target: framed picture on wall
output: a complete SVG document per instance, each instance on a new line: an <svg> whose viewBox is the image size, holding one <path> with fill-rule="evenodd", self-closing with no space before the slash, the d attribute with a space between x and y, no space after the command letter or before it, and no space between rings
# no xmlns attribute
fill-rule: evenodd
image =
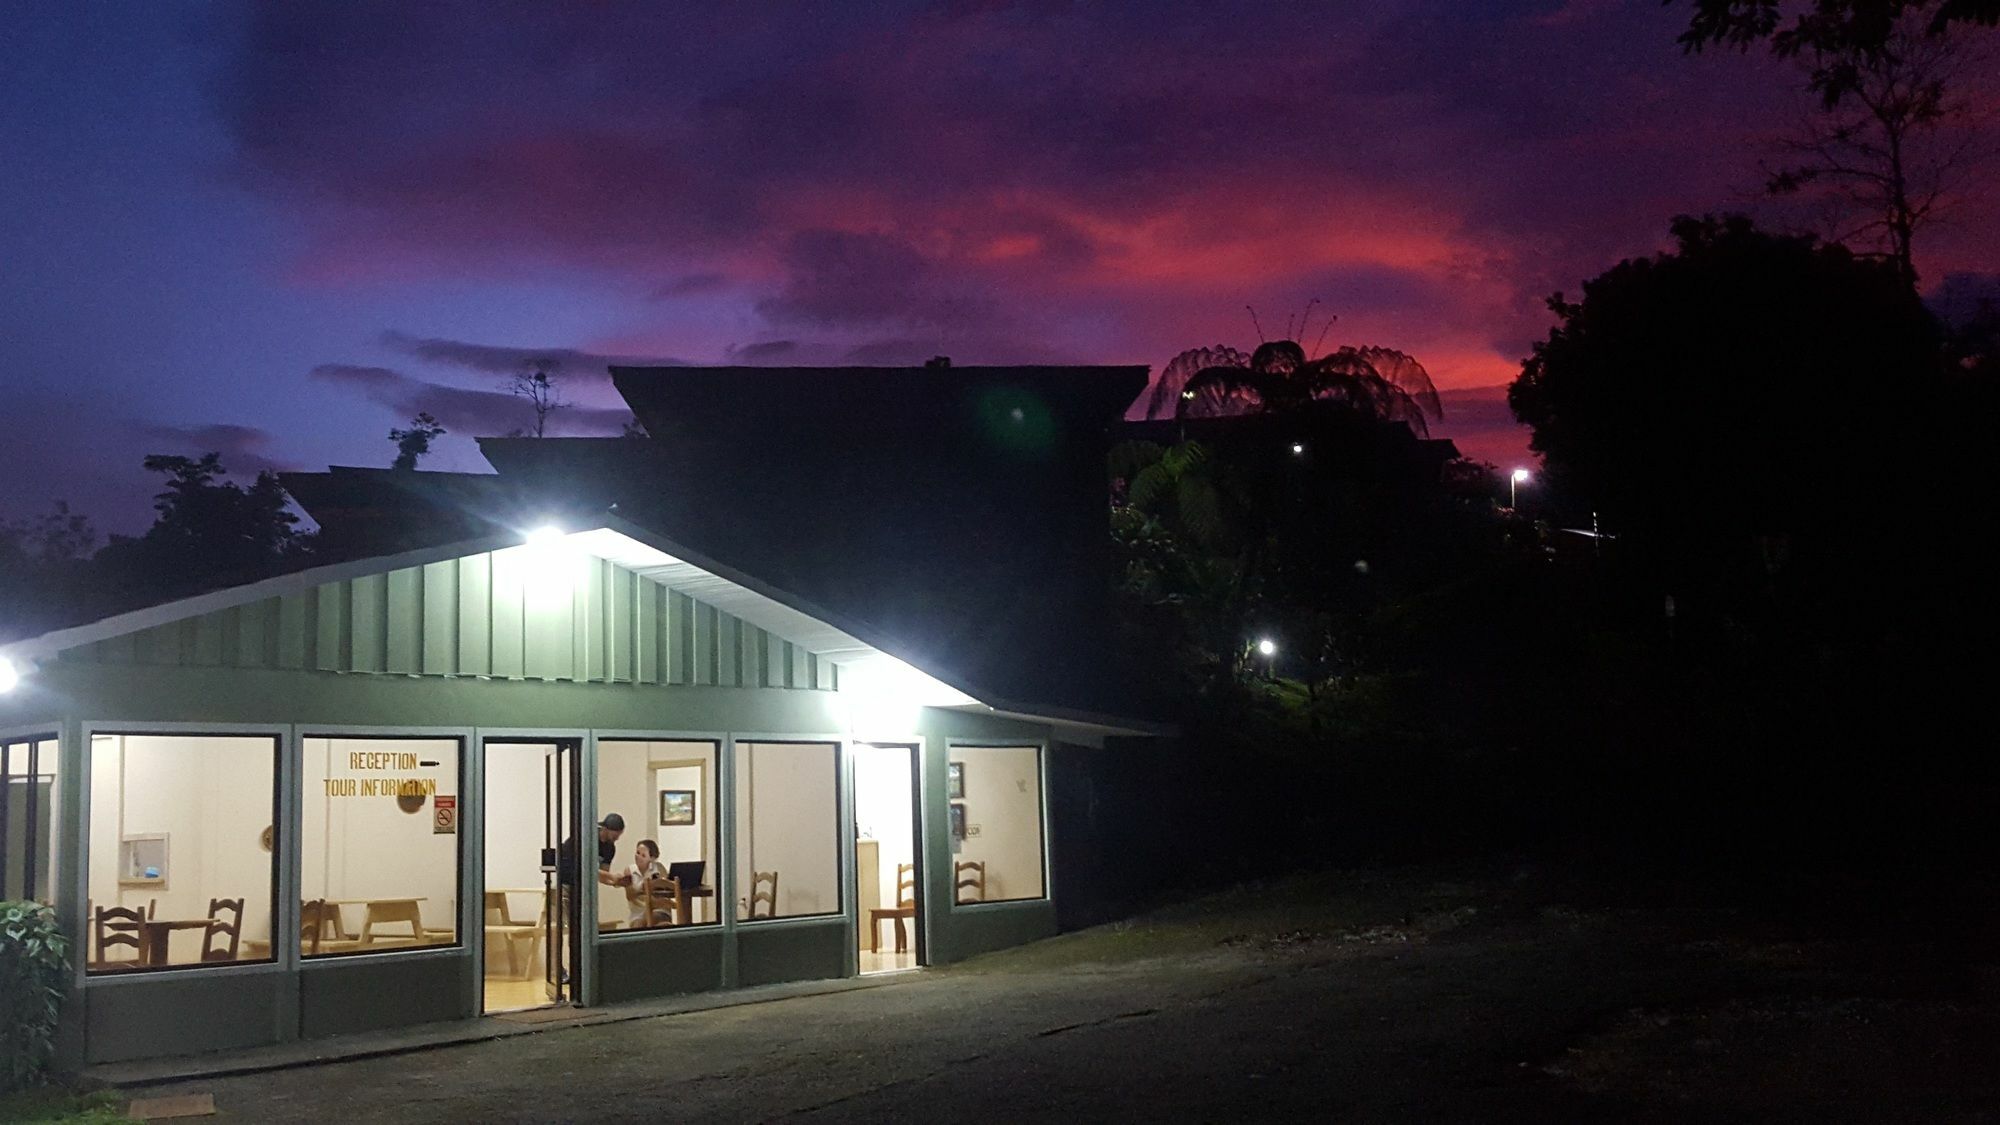
<svg viewBox="0 0 2000 1125"><path fill-rule="evenodd" d="M696 824L695 790L661 790L659 794L659 823L664 826L687 826Z"/></svg>
<svg viewBox="0 0 2000 1125"><path fill-rule="evenodd" d="M964 840L966 836L966 809L964 803L951 803L949 807L949 818L951 838L956 841Z"/></svg>
<svg viewBox="0 0 2000 1125"><path fill-rule="evenodd" d="M964 783L964 763L954 761L948 763L947 772L947 795L949 800L959 800L965 797Z"/></svg>

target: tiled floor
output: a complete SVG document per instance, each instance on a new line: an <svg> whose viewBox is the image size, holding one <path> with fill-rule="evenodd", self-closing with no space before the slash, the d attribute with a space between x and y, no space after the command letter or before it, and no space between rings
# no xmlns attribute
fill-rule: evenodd
<svg viewBox="0 0 2000 1125"><path fill-rule="evenodd" d="M887 948L878 953L872 952L865 947L860 950L859 959L860 972L864 974L917 968L917 964L914 952L896 953Z"/></svg>
<svg viewBox="0 0 2000 1125"><path fill-rule="evenodd" d="M549 1003L546 994L546 984L538 977L527 980L517 980L501 977L487 977L485 981L485 993L484 1010L488 1013L543 1006Z"/></svg>

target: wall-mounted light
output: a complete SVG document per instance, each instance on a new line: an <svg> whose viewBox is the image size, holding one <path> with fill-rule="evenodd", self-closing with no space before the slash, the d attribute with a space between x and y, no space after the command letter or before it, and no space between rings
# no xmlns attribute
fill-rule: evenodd
<svg viewBox="0 0 2000 1125"><path fill-rule="evenodd" d="M10 692L20 683L21 673L12 660L4 656L0 656L0 695Z"/></svg>

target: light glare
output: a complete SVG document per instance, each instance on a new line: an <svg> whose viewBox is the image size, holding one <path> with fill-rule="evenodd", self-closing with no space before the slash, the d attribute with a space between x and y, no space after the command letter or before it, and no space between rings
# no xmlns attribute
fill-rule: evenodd
<svg viewBox="0 0 2000 1125"><path fill-rule="evenodd" d="M1264 638L1259 641L1257 647L1260 654L1268 657L1274 655L1277 650L1277 647L1274 641L1268 638Z"/></svg>
<svg viewBox="0 0 2000 1125"><path fill-rule="evenodd" d="M1530 474L1528 470L1524 468L1516 468L1512 474L1512 479L1514 483L1526 483L1530 478Z"/></svg>
<svg viewBox="0 0 2000 1125"><path fill-rule="evenodd" d="M20 683L20 673L12 661L4 656L0 656L0 695L11 691Z"/></svg>

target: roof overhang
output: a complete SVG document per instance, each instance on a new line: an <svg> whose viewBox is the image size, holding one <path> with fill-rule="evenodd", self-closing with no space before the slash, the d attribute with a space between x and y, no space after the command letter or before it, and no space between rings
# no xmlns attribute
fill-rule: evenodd
<svg viewBox="0 0 2000 1125"><path fill-rule="evenodd" d="M503 549L571 551L609 561L727 613L839 665L842 693L891 699L903 706L937 707L1047 723L1090 737L1168 734L1171 728L1136 720L1080 713L1006 701L940 670L927 670L900 655L865 626L850 622L616 516L600 515L581 530L498 535L310 569L187 598L0 646L0 661L21 672L68 649L341 581Z"/></svg>

